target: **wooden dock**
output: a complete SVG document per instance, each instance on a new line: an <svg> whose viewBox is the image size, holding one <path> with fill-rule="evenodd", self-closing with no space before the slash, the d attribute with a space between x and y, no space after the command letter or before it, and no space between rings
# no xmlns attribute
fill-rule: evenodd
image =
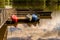
<svg viewBox="0 0 60 40"><path fill-rule="evenodd" d="M8 20L8 18L10 18L10 17L13 13L17 15L19 20L20 19L20 22L22 22L21 20L23 20L23 23L25 21L25 24L26 22L29 24L35 24L33 22L32 23L28 23L27 20L24 20L24 19L26 19L26 15L31 13L32 14L30 11L24 11L23 12L21 11L18 13L16 12L16 10L15 10L14 9L12 10L12 9L7 9L8 10L4 9L1 14L1 17L0 20L1 20L1 23L0 23L0 31L1 33L0 33L0 40L6 40L7 37L7 28L8 26L7 26L9 22L7 23L7 19L8 21L12 19L10 19ZM46 19L46 18L49 18L50 19L51 18L51 13L50 13L46 15L46 13L41 14L41 13L36 13L39 14L41 20L41 18L45 18ZM11 25L14 25L14 23L11 24ZM48 13L48 12L47 12ZM23 24L24 24L24 23ZM33 28L32 29L33 29Z"/></svg>

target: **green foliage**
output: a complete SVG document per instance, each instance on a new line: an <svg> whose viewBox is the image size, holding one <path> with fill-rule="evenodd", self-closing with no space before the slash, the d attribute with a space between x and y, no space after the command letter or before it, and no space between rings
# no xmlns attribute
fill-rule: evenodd
<svg viewBox="0 0 60 40"><path fill-rule="evenodd" d="M22 8L22 9L27 8L28 9L28 8L32 8L32 9L43 9L43 10L51 10L52 11L52 10L57 10L58 6L57 5L58 5L58 3L57 4L58 0L13 0L13 2L17 2L16 4L15 3L13 4L13 7L15 7L15 8ZM16 5L17 4L17 5ZM60 7L59 8L60 8Z"/></svg>
<svg viewBox="0 0 60 40"><path fill-rule="evenodd" d="M0 8L3 8L4 6L4 0L0 0Z"/></svg>
<svg viewBox="0 0 60 40"><path fill-rule="evenodd" d="M50 10L57 10L57 7L59 7L60 9L60 6L57 6L58 4L57 5L58 0L10 0L10 4L12 1L12 4L11 5L16 8L25 9L30 9L28 8L37 9ZM0 1L0 8L5 6L4 5L4 0L1 0ZM8 2L8 0L5 0L5 1L6 2ZM5 3L5 5L7 5L7 3ZM59 1L60 1L60 0L59 0Z"/></svg>

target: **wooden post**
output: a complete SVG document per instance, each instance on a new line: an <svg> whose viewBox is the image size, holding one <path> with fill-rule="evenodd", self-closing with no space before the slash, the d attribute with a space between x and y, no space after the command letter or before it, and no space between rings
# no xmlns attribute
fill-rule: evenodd
<svg viewBox="0 0 60 40"><path fill-rule="evenodd" d="M0 40L7 40L7 24L4 24L0 29Z"/></svg>

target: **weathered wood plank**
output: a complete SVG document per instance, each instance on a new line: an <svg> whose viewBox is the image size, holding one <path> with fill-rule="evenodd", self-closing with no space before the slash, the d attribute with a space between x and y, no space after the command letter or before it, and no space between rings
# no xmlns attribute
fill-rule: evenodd
<svg viewBox="0 0 60 40"><path fill-rule="evenodd" d="M4 38L4 34L5 36L6 37L8 36L6 34L7 30L6 32L7 26L5 23L0 29L0 40L4 40L3 39L5 40L6 38Z"/></svg>

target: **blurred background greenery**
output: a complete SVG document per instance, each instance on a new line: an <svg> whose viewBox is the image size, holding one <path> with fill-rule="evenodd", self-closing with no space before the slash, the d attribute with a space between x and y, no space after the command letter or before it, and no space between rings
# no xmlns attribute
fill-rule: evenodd
<svg viewBox="0 0 60 40"><path fill-rule="evenodd" d="M21 9L30 9L28 8L36 9L40 9L45 11L49 11L60 10L60 0L0 0L0 8L6 7L4 6L6 5L10 5L14 8Z"/></svg>

